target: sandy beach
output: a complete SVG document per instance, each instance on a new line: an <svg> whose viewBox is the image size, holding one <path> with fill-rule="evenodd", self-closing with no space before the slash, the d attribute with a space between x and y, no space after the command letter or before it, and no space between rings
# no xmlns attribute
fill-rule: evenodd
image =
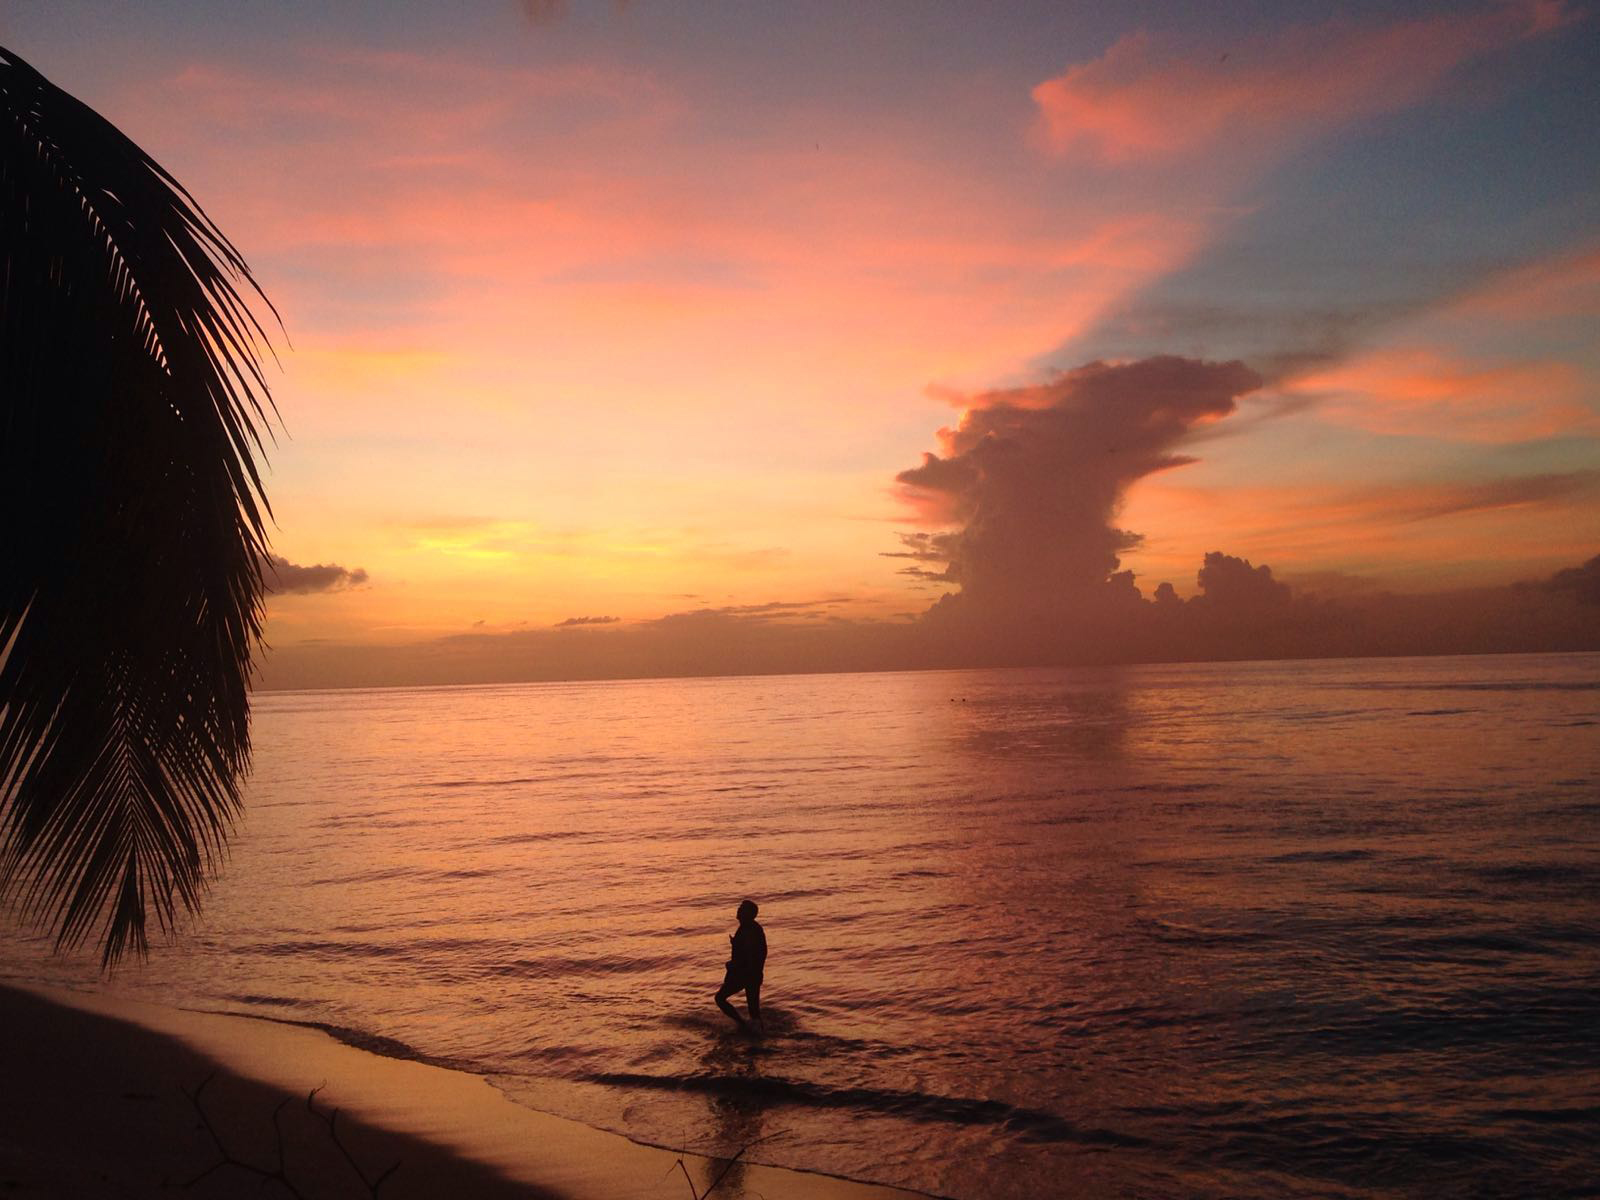
<svg viewBox="0 0 1600 1200"><path fill-rule="evenodd" d="M675 1198L701 1194L718 1178L712 1197L759 1196L772 1200L890 1200L915 1194L805 1173L713 1159L635 1144L619 1136L520 1107L476 1075L358 1051L317 1030L240 1016L193 1012L92 993L0 984L0 1054L6 1085L0 1096L0 1196L75 1199L185 1195L199 1199L248 1196L365 1197L382 1172L399 1163L378 1192L387 1200L399 1198ZM198 1102L229 1156L260 1169L228 1164L190 1096L204 1083ZM339 1144L331 1138L325 1118L336 1108ZM293 1190L262 1174L281 1169ZM307 1107L307 1094L318 1087L315 1113Z"/></svg>

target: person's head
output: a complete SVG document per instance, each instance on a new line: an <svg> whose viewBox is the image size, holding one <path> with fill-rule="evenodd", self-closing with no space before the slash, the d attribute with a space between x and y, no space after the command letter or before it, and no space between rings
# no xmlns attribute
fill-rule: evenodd
<svg viewBox="0 0 1600 1200"><path fill-rule="evenodd" d="M736 916L740 922L746 922L754 920L758 913L758 905L753 901L746 899L739 905Z"/></svg>

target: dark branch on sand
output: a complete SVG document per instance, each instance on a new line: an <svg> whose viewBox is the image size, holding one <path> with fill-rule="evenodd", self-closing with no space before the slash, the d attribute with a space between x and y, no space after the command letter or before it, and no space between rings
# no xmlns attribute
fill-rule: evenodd
<svg viewBox="0 0 1600 1200"><path fill-rule="evenodd" d="M751 1148L761 1143L783 1135L788 1130L778 1130L746 1143L731 1157L722 1161L721 1168L703 1191L697 1190L693 1179L689 1172L682 1151L668 1172L669 1176L674 1168L682 1172L694 1200L703 1200L711 1195Z"/></svg>
<svg viewBox="0 0 1600 1200"><path fill-rule="evenodd" d="M276 1150L276 1165L266 1168L231 1152L202 1103L202 1094L215 1077L213 1071L192 1092L180 1085L180 1089L190 1102L211 1140L219 1159L179 1186L187 1190L224 1168L231 1167L257 1177L263 1186L270 1182L276 1182L297 1200L307 1200L305 1194L293 1183L287 1174L284 1135L280 1117L290 1100L286 1097L273 1108L271 1116ZM315 1097L327 1084L323 1084L311 1090L306 1099L306 1110L327 1128L330 1139L366 1189L369 1200L377 1200L381 1186L399 1169L401 1162L397 1161L370 1179L340 1137L337 1126L338 1109L323 1111L315 1106Z"/></svg>
<svg viewBox="0 0 1600 1200"><path fill-rule="evenodd" d="M710 1195L739 1160L749 1147L742 1147L734 1156L726 1161L720 1171L703 1192L697 1190L683 1158L679 1156L674 1165L682 1172L694 1200L701 1200Z"/></svg>
<svg viewBox="0 0 1600 1200"><path fill-rule="evenodd" d="M332 1142L357 1176L368 1189L371 1197L377 1197L380 1187L400 1168L401 1160L396 1161L373 1178L369 1179L340 1137L336 1125L340 1110L333 1109L325 1113L317 1109L314 1103L316 1095L326 1087L325 1083L315 1088L308 1094L306 1103L308 1111L326 1124Z"/></svg>
<svg viewBox="0 0 1600 1200"><path fill-rule="evenodd" d="M263 1167L242 1158L230 1151L202 1103L202 1094L215 1078L215 1072L211 1072L192 1092L180 1085L180 1089L190 1102L218 1153L218 1160L181 1185L186 1191L225 1167L233 1167L259 1177L263 1184L272 1181L278 1182L293 1196L303 1200L303 1195L287 1177L284 1167L284 1149L280 1117L287 1098L273 1108L272 1117L277 1155L277 1165L272 1168Z"/></svg>

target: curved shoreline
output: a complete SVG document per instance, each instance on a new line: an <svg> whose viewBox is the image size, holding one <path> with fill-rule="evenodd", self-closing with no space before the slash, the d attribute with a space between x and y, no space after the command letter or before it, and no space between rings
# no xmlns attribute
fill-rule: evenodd
<svg viewBox="0 0 1600 1200"><path fill-rule="evenodd" d="M416 1063L483 1080L515 1106L538 1115L569 1122L600 1133L621 1138L637 1146L709 1163L723 1163L723 1159L686 1151L681 1148L584 1121L519 1101L496 1080L503 1076L470 1062L430 1055L409 1044L387 1036L329 1022L183 1005L156 1005L185 1012L277 1024L320 1033L353 1050L376 1057ZM954 1200L941 1194L864 1180L816 1168L747 1162L745 1166L817 1177L861 1188L875 1189L891 1197L918 1197L924 1200ZM723 1183L718 1193L727 1189Z"/></svg>
<svg viewBox="0 0 1600 1200"><path fill-rule="evenodd" d="M273 1110L284 1106L284 1158L322 1180L347 1171L322 1128L303 1111L306 1094L323 1083L318 1105L341 1109L340 1132L372 1174L397 1158L403 1166L383 1188L385 1198L435 1196L669 1200L686 1195L685 1170L702 1192L727 1161L665 1149L522 1106L478 1074L356 1048L317 1026L274 1018L195 1010L11 980L0 983L0 1040L10 1085L0 1103L0 1179L14 1196L170 1195L173 1182L189 1179L219 1158L182 1089L192 1090L210 1076L203 1102L233 1154L270 1167L274 1163ZM724 1176L715 1197L764 1196L770 1200L910 1200L923 1194L801 1170L739 1163ZM260 1176L227 1166L192 1190L195 1197L261 1196Z"/></svg>

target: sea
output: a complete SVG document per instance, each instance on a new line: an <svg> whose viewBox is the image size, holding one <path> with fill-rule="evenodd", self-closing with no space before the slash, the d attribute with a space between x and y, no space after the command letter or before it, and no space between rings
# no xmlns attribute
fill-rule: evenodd
<svg viewBox="0 0 1600 1200"><path fill-rule="evenodd" d="M45 940L8 926L0 937L0 975L317 1026L371 1050L481 1074L514 1101L658 1145L902 1186L945 1198L1600 1196L1600 654L814 675L270 693L254 698L255 766L230 856L193 925L107 979L92 952L56 958ZM713 1006L740 900L756 900L768 941L765 1038L745 1037Z"/></svg>

